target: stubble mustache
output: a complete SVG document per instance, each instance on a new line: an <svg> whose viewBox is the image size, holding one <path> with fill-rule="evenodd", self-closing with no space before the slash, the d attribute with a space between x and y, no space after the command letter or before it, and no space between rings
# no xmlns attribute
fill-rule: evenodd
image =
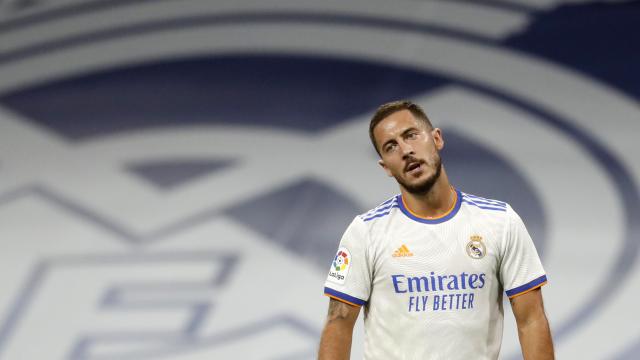
<svg viewBox="0 0 640 360"><path fill-rule="evenodd" d="M434 185L437 181L441 175L442 165L441 158L438 156L435 163L435 169L434 173L422 182L417 184L409 184L402 180L403 179L396 178L396 181L407 191L412 194L417 195L424 195L430 192ZM416 159L408 155L407 160L407 164L405 167L405 171L408 166L413 162L419 162L422 164L426 164L426 162L421 160Z"/></svg>
<svg viewBox="0 0 640 360"><path fill-rule="evenodd" d="M421 160L409 155L405 157L405 163L404 172L408 172L410 167L414 164L423 165L424 165L427 163L423 160Z"/></svg>

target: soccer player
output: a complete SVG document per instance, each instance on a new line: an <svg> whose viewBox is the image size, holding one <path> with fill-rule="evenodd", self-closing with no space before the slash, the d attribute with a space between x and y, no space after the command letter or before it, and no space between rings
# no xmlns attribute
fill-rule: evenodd
<svg viewBox="0 0 640 360"><path fill-rule="evenodd" d="M445 144L441 129L435 128L419 106L408 101L399 101L381 105L370 122L369 135L380 158L379 163L386 173L398 182L401 193L362 215L356 216L343 235L325 284L325 294L330 297L329 310L320 343L319 356L320 360L349 358L353 328L361 307L364 307L365 340L364 359L497 359L500 351L503 327L503 290L509 298L516 320L522 352L525 359L553 359L554 355L549 326L544 310L540 287L546 283L546 276L531 238L518 214L506 203L465 193L450 184L439 154Z"/></svg>

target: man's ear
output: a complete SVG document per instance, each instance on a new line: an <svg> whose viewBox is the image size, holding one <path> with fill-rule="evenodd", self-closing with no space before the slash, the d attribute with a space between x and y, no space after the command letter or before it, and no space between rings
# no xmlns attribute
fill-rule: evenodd
<svg viewBox="0 0 640 360"><path fill-rule="evenodd" d="M431 130L431 134L434 140L435 145L437 150L439 151L443 149L445 144L442 132L443 131L439 128L435 128Z"/></svg>
<svg viewBox="0 0 640 360"><path fill-rule="evenodd" d="M393 177L393 176L391 172L382 159L381 159L377 161L379 162L378 163L384 170L389 177Z"/></svg>

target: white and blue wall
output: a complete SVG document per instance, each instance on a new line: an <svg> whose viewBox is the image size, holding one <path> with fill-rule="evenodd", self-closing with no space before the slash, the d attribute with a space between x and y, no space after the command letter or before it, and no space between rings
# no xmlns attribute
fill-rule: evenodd
<svg viewBox="0 0 640 360"><path fill-rule="evenodd" d="M0 359L314 359L328 301L322 294L324 279L340 236L351 219L397 192L397 185L380 170L367 133L370 114L383 102L407 97L421 104L445 137L444 162L453 184L464 191L507 201L520 213L534 238L550 280L543 292L559 359L636 359L640 350L637 298L640 294L640 144L640 46L640 1L472 0L425 1L153 0L0 0ZM502 358L519 359L519 347L514 322L507 304ZM358 324L352 358L362 357L362 324Z"/></svg>

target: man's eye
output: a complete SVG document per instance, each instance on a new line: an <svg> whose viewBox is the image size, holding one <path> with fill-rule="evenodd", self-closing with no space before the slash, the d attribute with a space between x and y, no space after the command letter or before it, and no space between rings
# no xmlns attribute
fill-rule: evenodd
<svg viewBox="0 0 640 360"><path fill-rule="evenodd" d="M385 148L385 152L388 152L392 150L396 147L396 144L389 144L391 145L387 145Z"/></svg>
<svg viewBox="0 0 640 360"><path fill-rule="evenodd" d="M407 134L407 139L415 139L417 137L417 133L411 133Z"/></svg>

